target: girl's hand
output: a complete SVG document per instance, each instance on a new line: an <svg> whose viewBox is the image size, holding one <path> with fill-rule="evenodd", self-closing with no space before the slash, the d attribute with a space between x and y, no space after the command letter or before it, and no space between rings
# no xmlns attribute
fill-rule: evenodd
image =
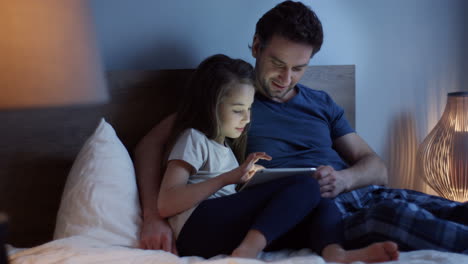
<svg viewBox="0 0 468 264"><path fill-rule="evenodd" d="M255 164L254 164L252 169L251 169L247 175L241 178L241 183L244 183L251 179L254 176L257 171L265 169L265 167L261 165Z"/></svg>
<svg viewBox="0 0 468 264"><path fill-rule="evenodd" d="M257 170L263 169L263 166L258 165L254 164L260 159L267 160L271 160L272 158L264 152L255 152L250 154L242 164L237 168L229 172L225 173L226 181L227 184L235 184L244 182L254 175Z"/></svg>

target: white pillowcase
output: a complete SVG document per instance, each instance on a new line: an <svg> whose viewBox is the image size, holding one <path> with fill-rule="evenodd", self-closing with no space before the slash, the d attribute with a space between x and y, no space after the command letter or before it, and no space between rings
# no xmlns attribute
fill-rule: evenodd
<svg viewBox="0 0 468 264"><path fill-rule="evenodd" d="M120 141L111 125L102 118L94 133L86 142L79 153L68 176L57 217L54 239L58 239L78 235L99 240L107 244L132 247L136 247L138 243L139 229L141 221L137 186L133 164L126 148Z"/></svg>

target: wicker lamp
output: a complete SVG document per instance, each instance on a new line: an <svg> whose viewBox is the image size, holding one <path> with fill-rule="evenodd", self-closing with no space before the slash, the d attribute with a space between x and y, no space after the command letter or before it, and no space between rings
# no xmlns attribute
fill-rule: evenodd
<svg viewBox="0 0 468 264"><path fill-rule="evenodd" d="M455 92L448 94L447 104L440 120L421 145L418 152L418 165L424 179L427 184L443 197L453 200L463 202L468 201L468 92Z"/></svg>

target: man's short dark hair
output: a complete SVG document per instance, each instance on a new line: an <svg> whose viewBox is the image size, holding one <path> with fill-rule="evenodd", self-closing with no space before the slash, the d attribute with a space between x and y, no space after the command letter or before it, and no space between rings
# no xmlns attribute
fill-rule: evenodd
<svg viewBox="0 0 468 264"><path fill-rule="evenodd" d="M292 41L309 45L313 47L313 51L312 56L319 51L323 42L323 31L321 22L316 15L311 9L300 2L285 1L277 5L262 16L256 24L256 36L260 39L261 48L265 47L274 35L278 35Z"/></svg>

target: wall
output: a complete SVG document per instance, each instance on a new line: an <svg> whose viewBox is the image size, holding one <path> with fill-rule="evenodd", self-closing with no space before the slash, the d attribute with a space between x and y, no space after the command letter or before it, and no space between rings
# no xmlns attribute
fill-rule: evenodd
<svg viewBox="0 0 468 264"><path fill-rule="evenodd" d="M391 0L304 0L303 2L312 7L322 21L325 32L325 41L321 51L311 61L312 65L356 64L356 99L357 131L386 161L395 176L391 182L393 186L402 186L425 190L419 178L413 177L415 153L418 145L433 127L443 112L447 91L468 90L468 78L462 75L468 72L468 37L468 19L465 15L468 11L468 0ZM171 0L95 0L91 2L103 59L108 70L123 69L163 69L195 67L204 58L215 53L224 53L254 63L247 46L251 43L255 24L260 16L280 1L222 0L203 0L193 1Z"/></svg>
<svg viewBox="0 0 468 264"><path fill-rule="evenodd" d="M463 31L468 22L464 15L468 9L465 1L341 1L335 0L316 6L317 14L329 14L323 18L326 32L328 32L327 41L336 44L326 46L313 63L322 64L340 64L355 63L357 75L356 106L357 130L385 160L391 171L391 182L393 186L406 187L410 186L415 189L427 190L419 177L414 177L417 146L436 124L444 109L447 92L464 89L468 91L468 84L463 77L464 62L467 58L463 43L467 35Z"/></svg>

